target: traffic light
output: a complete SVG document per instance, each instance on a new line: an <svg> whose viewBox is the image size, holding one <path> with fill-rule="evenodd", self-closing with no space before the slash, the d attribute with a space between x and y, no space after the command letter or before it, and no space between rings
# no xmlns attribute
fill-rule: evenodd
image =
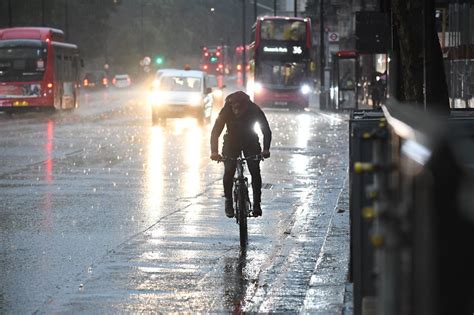
<svg viewBox="0 0 474 315"><path fill-rule="evenodd" d="M212 63L216 63L218 61L218 57L216 55L212 54L209 59L210 62Z"/></svg>
<svg viewBox="0 0 474 315"><path fill-rule="evenodd" d="M164 62L164 57L162 56L156 56L155 59L155 64L159 66L163 64Z"/></svg>

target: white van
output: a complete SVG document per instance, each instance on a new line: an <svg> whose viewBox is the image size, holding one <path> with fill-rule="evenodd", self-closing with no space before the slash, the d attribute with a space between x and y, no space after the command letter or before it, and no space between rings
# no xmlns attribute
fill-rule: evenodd
<svg viewBox="0 0 474 315"><path fill-rule="evenodd" d="M195 117L201 122L206 122L210 121L214 101L212 93L212 89L208 75L204 71L192 70L162 69L158 78L153 85L148 101L152 109L152 119L153 125L168 118L190 117Z"/></svg>

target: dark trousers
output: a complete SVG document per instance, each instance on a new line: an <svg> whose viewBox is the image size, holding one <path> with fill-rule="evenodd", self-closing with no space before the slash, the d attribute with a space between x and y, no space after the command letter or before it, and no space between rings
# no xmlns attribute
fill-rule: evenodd
<svg viewBox="0 0 474 315"><path fill-rule="evenodd" d="M223 155L232 158L237 158L242 151L245 157L256 155L261 153L261 148L256 134L254 141L248 141L245 143L241 143L237 146L235 142L230 141L226 136L224 136ZM246 163L252 179L253 202L261 202L261 194L262 180L260 170L260 161L255 161L251 160ZM224 193L226 198L232 199L233 180L236 170L236 161L224 161L225 169L223 179Z"/></svg>

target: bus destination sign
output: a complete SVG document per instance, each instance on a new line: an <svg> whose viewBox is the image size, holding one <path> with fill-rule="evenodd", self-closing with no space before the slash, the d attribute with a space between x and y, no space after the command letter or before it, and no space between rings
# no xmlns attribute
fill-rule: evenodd
<svg viewBox="0 0 474 315"><path fill-rule="evenodd" d="M298 45L294 46L295 45L287 47L283 46L263 46L263 51L264 53L275 54L286 54L290 53L292 55L302 55L303 53L303 47Z"/></svg>

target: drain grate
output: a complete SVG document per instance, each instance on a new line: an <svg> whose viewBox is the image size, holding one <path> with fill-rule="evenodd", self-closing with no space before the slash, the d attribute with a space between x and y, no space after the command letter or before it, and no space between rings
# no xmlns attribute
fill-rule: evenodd
<svg viewBox="0 0 474 315"><path fill-rule="evenodd" d="M273 184L267 183L263 183L262 185L262 189L271 189L273 188Z"/></svg>

